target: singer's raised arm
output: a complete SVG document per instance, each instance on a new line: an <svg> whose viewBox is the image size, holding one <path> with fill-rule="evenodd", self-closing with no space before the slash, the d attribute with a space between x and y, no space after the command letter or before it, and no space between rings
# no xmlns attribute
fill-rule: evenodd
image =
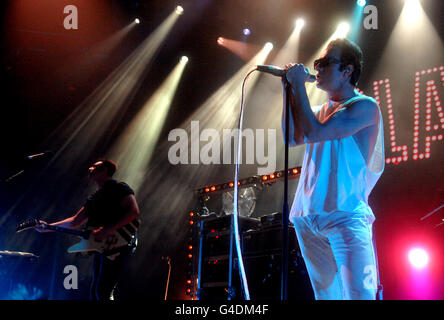
<svg viewBox="0 0 444 320"><path fill-rule="evenodd" d="M299 124L299 117L297 113L297 109L294 106L294 98L292 93L290 91L290 98L289 96L290 103L289 128L289 146L293 147L299 145L304 144L304 139L301 128ZM285 85L283 85L283 100L282 123L282 127L284 143L285 143L285 129L286 121L285 123L286 101L286 92Z"/></svg>
<svg viewBox="0 0 444 320"><path fill-rule="evenodd" d="M344 108L336 112L321 123L312 111L304 85L300 85L292 88L292 95L294 98L294 103L291 104L292 114L297 114L300 127L301 128L305 143L311 143L323 141L341 139L352 135L363 129L373 125L378 125L379 117L378 107L375 101L371 99L366 99L355 102L349 107Z"/></svg>
<svg viewBox="0 0 444 320"><path fill-rule="evenodd" d="M290 107L294 118L294 126L299 126L302 132L304 143L311 143L330 140L341 139L352 135L365 128L373 125L377 125L379 118L378 106L373 99L365 99L358 101L347 107L336 112L322 122L319 121L312 110L305 86L305 81L309 74L306 68L302 65L297 65L286 72L286 76L291 86L292 96L293 100Z"/></svg>

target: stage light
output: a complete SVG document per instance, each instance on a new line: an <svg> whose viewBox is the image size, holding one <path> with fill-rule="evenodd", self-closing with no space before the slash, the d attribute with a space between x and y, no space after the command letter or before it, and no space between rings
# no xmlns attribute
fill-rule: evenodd
<svg viewBox="0 0 444 320"><path fill-rule="evenodd" d="M271 42L267 42L264 47L266 49L264 50L271 51L273 48L273 44Z"/></svg>
<svg viewBox="0 0 444 320"><path fill-rule="evenodd" d="M188 62L189 58L186 56L182 56L180 62L180 63L185 64Z"/></svg>
<svg viewBox="0 0 444 320"><path fill-rule="evenodd" d="M350 29L350 25L347 22L343 22L339 24L336 31L336 36L339 38L345 38L347 35Z"/></svg>
<svg viewBox="0 0 444 320"><path fill-rule="evenodd" d="M177 6L175 10L175 12L179 15L183 14L184 10L183 7L179 6Z"/></svg>
<svg viewBox="0 0 444 320"><path fill-rule="evenodd" d="M408 256L410 262L412 266L416 269L422 269L428 265L429 259L428 253L423 249L421 248L414 248L409 251Z"/></svg>
<svg viewBox="0 0 444 320"><path fill-rule="evenodd" d="M421 16L422 10L419 0L406 0L406 1L402 14L404 17L407 23L411 23L414 24L418 22Z"/></svg>
<svg viewBox="0 0 444 320"><path fill-rule="evenodd" d="M160 135L176 91L186 66L182 57L167 77L139 110L128 124L124 130L113 145L108 154L119 163L119 172L115 175L131 184L135 192L143 184L144 178L143 173L149 163Z"/></svg>
<svg viewBox="0 0 444 320"><path fill-rule="evenodd" d="M122 118L131 102L133 97L139 89L147 70L156 54L160 49L178 19L177 15L173 11L114 71L72 112L48 138L46 143L52 146L51 150L57 150L48 167L57 166L63 163L63 168L77 168L78 165L86 162L102 139L109 136L110 132ZM119 163L121 173L134 171L133 161L120 161L107 151L109 158L113 159ZM114 39L108 43L107 48L118 45L115 41L126 35L131 28L126 28ZM117 151L117 155L127 154L122 149ZM133 21L129 24L133 26L137 25ZM145 150L139 146L137 151ZM148 126L144 126L145 132ZM140 177L140 173L134 172ZM126 165L129 170L125 171Z"/></svg>
<svg viewBox="0 0 444 320"><path fill-rule="evenodd" d="M296 21L296 27L298 28L302 28L305 24L305 20L301 18L298 18Z"/></svg>
<svg viewBox="0 0 444 320"><path fill-rule="evenodd" d="M365 6L366 4L366 0L357 0L357 5L361 7Z"/></svg>
<svg viewBox="0 0 444 320"><path fill-rule="evenodd" d="M220 37L217 39L217 43L233 53L245 61L248 61L256 54L258 50L260 50L259 46L253 44L246 41L251 33L249 29L246 28L242 30L243 35L241 40L237 40L226 38Z"/></svg>
<svg viewBox="0 0 444 320"><path fill-rule="evenodd" d="M141 21L137 18L134 20L136 24L139 24L140 22Z"/></svg>

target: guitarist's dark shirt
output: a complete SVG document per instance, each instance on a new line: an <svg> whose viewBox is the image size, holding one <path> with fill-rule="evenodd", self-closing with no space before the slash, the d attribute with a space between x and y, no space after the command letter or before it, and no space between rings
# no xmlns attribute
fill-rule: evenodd
<svg viewBox="0 0 444 320"><path fill-rule="evenodd" d="M134 194L134 192L125 182L118 182L112 179L105 182L103 186L88 198L84 206L88 217L88 225L95 227L106 227L114 224L122 218L124 214L123 210L120 204L123 199L128 195Z"/></svg>

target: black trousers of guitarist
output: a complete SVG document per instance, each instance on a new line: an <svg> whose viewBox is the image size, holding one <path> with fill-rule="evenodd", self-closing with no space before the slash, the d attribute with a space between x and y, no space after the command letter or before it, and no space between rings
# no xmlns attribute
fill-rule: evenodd
<svg viewBox="0 0 444 320"><path fill-rule="evenodd" d="M119 251L119 255L113 260L108 259L105 254L94 254L93 271L90 292L90 300L119 300L119 281L122 275L123 270L130 259L135 247L128 246Z"/></svg>

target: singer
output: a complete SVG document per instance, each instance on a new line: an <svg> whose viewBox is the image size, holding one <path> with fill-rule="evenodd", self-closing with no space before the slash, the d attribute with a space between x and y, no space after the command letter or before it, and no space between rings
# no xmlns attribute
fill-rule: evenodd
<svg viewBox="0 0 444 320"><path fill-rule="evenodd" d="M316 87L328 93L328 100L323 105L312 108L304 85L310 75L308 68L301 64L290 64L286 66L286 79L291 87L290 106L290 146L306 144L301 175L289 216L294 226L316 299L341 300L375 300L377 290L377 265L372 239L372 227L375 217L368 203L368 197L384 169L383 123L381 113L375 100L367 96L359 94L356 88L362 67L362 51L356 44L346 39L336 39L329 43L322 56L313 63L316 71ZM281 123L285 131L285 120ZM284 106L283 121L286 116Z"/></svg>

